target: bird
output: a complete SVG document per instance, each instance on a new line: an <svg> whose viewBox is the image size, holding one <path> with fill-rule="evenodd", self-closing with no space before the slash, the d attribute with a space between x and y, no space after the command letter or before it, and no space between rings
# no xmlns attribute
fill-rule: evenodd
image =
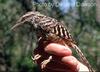
<svg viewBox="0 0 100 72"><path fill-rule="evenodd" d="M68 45L68 46L73 48L77 53L84 64L88 67L89 71L90 72L95 72L94 69L93 69L88 61L78 46L77 46L75 41L69 32L67 28L64 23L63 23L59 21L54 18L50 17L40 13L41 12L35 11L31 11L26 13L22 16L21 16L14 26L10 29L13 30L18 27L24 25L25 23L32 24L33 27L35 32L36 32L38 40L38 41L43 38L47 40L47 41L50 40L53 42L60 43L58 44L63 43L63 45ZM42 68L44 68L46 64L52 60L52 56L48 56L50 57L48 59L43 61L42 64ZM37 54L31 59L36 60L38 59L42 56L38 54Z"/></svg>

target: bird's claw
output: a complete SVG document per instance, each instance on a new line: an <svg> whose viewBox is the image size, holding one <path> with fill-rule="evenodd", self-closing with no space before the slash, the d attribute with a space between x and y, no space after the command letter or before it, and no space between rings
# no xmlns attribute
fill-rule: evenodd
<svg viewBox="0 0 100 72"><path fill-rule="evenodd" d="M47 64L51 61L52 57L53 56L49 56L49 58L48 59L43 61L41 64L41 69L45 68Z"/></svg>

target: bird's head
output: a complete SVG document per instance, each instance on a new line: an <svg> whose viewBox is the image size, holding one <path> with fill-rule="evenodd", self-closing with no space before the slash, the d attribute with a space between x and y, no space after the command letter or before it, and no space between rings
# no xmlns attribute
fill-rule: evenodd
<svg viewBox="0 0 100 72"><path fill-rule="evenodd" d="M34 28L37 28L38 27L38 23L40 19L44 17L45 16L39 13L40 12L30 11L32 12L28 12L21 17L20 18L16 23L11 29L12 30L26 23L27 22L28 22L33 25Z"/></svg>

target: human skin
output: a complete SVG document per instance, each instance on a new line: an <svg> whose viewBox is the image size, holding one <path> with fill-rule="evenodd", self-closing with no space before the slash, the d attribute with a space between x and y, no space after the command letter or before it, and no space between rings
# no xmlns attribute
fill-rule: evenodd
<svg viewBox="0 0 100 72"><path fill-rule="evenodd" d="M72 51L71 50L68 46L64 46L59 44L53 43L49 44L49 45L45 47L45 52L56 55L57 56L61 56L61 63L65 64L65 65L70 67L70 70L68 71L73 72L74 70L74 72L78 71L77 72L81 71L79 72L84 71L88 71L88 68L80 62L72 55ZM65 71L66 72L67 72L66 68Z"/></svg>
<svg viewBox="0 0 100 72"><path fill-rule="evenodd" d="M68 46L64 46L56 43L51 43L47 44L47 45L42 42L40 42L38 46L34 52L36 55L37 53L41 55L41 58L37 60L37 63L40 69L41 69L41 63L45 60L51 55L53 56L53 57L52 61L48 63L44 69L40 71L47 72L76 72L87 71L88 72L88 68L80 62L72 55L72 51L71 50Z"/></svg>

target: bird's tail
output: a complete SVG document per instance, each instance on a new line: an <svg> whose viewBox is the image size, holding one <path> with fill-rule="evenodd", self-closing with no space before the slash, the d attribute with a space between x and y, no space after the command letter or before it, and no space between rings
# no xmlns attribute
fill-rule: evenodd
<svg viewBox="0 0 100 72"><path fill-rule="evenodd" d="M72 45L74 49L75 49L78 54L80 58L87 67L88 67L89 71L90 72L95 72L93 68L92 68L90 64L82 52L77 45L73 44Z"/></svg>

